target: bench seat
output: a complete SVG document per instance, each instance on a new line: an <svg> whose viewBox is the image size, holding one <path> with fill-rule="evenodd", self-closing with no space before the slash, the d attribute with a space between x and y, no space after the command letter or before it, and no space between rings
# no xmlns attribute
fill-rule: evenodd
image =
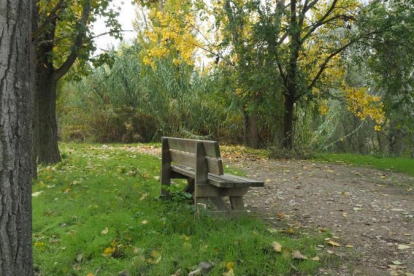
<svg viewBox="0 0 414 276"><path fill-rule="evenodd" d="M208 184L216 187L223 188L232 188L255 187L263 187L264 183L262 182L238 176L232 175L227 174L219 175L208 173ZM195 169L186 166L180 165L171 165L171 171L172 171L190 178L195 178Z"/></svg>

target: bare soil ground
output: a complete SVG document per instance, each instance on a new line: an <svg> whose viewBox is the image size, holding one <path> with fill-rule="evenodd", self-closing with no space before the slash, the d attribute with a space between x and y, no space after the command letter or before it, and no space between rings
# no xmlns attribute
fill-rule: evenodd
<svg viewBox="0 0 414 276"><path fill-rule="evenodd" d="M332 232L334 239L340 246L336 247L326 246L320 248L330 254L335 254L342 259L340 267L320 269L320 275L399 275L414 276L414 178L403 174L351 166L340 163L329 163L297 160L281 161L254 156L235 154L224 152L224 163L244 170L249 177L262 180L266 183L264 188L254 188L245 196L245 204L248 210L261 216L277 227L281 225L291 225L297 232L328 231ZM152 147L135 147L130 150L160 156L160 149Z"/></svg>
<svg viewBox="0 0 414 276"><path fill-rule="evenodd" d="M341 257L343 264L334 270L328 269L321 269L321 274L332 275L414 275L414 194L413 190L414 178L402 174L366 168L353 167L343 164L332 164L320 162L304 161L280 161L254 158L250 160L245 157L228 160L231 165L241 168L252 178L262 179L267 182L264 188L253 188L246 196L245 205L254 212L259 214L277 226L280 220L284 221L305 232L309 229L316 229L320 231L331 231L340 247L326 247L322 249Z"/></svg>

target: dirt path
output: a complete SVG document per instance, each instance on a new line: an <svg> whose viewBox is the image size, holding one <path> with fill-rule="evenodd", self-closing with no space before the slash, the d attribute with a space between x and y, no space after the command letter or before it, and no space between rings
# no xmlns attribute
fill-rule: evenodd
<svg viewBox="0 0 414 276"><path fill-rule="evenodd" d="M322 275L365 275L369 276L396 275L414 276L414 178L402 174L365 168L355 167L339 163L332 164L320 162L304 161L278 161L232 152L227 150L223 152L225 164L241 168L251 177L266 181L265 188L254 188L245 196L245 203L250 211L260 215L277 227L286 224L294 225L298 232L325 231L331 231L340 247L325 247L320 249L340 256L342 265L336 269L327 268L320 271ZM160 149L150 146L124 148L130 151L160 156Z"/></svg>
<svg viewBox="0 0 414 276"><path fill-rule="evenodd" d="M340 247L322 249L339 256L343 259L343 265L335 271L321 270L321 274L334 275L414 275L414 190L414 178L401 174L371 169L354 167L341 164L316 163L311 161L279 161L263 159L239 159L227 160L231 165L242 168L250 177L266 180L266 188L255 188L246 195L245 203L250 210L261 215L276 225L280 224L278 219L303 229L310 228L331 231L341 245Z"/></svg>

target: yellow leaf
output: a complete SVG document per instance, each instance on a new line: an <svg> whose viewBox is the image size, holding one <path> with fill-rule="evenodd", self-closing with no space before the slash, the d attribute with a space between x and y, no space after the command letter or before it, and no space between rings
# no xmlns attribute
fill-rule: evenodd
<svg viewBox="0 0 414 276"><path fill-rule="evenodd" d="M317 256L316 256L311 259L311 260L315 261L319 261L321 259Z"/></svg>
<svg viewBox="0 0 414 276"><path fill-rule="evenodd" d="M333 173L334 171L329 169L325 171L329 172L327 173Z"/></svg>
<svg viewBox="0 0 414 276"><path fill-rule="evenodd" d="M327 243L335 247L340 247L340 244L335 242L331 240L330 239Z"/></svg>
<svg viewBox="0 0 414 276"><path fill-rule="evenodd" d="M148 223L148 221L146 220L144 220L140 223L144 225Z"/></svg>
<svg viewBox="0 0 414 276"><path fill-rule="evenodd" d="M228 262L226 265L227 269L230 270L234 267L234 262Z"/></svg>
<svg viewBox="0 0 414 276"><path fill-rule="evenodd" d="M276 252L280 252L282 251L282 247L281 244L277 243L279 242L274 241L273 243L272 241L272 245L274 249Z"/></svg>
<svg viewBox="0 0 414 276"><path fill-rule="evenodd" d="M293 259L303 260L307 260L309 258L306 256L301 254L299 250L294 250L292 254Z"/></svg>
<svg viewBox="0 0 414 276"><path fill-rule="evenodd" d="M94 274L92 273L88 273L87 276L94 276Z"/></svg>
<svg viewBox="0 0 414 276"><path fill-rule="evenodd" d="M115 252L115 248L111 247L108 247L107 249L106 247L103 253L104 256L110 256Z"/></svg>
<svg viewBox="0 0 414 276"><path fill-rule="evenodd" d="M231 269L227 272L223 273L223 276L235 276L234 271L235 270Z"/></svg>

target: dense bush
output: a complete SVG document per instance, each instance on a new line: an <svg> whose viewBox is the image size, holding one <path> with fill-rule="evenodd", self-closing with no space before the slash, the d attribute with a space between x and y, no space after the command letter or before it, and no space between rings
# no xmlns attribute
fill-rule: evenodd
<svg viewBox="0 0 414 276"><path fill-rule="evenodd" d="M66 141L70 140L104 142L141 142L158 141L162 135L177 135L183 137L216 139L229 143L243 143L243 119L237 107L231 107L232 96L224 96L218 87L215 77L197 74L190 65L175 67L172 62L167 60L157 63L157 69L142 65L139 46L135 45L130 47L123 47L118 53L112 53L115 61L111 67L107 65L93 69L90 75L77 82L71 81L64 84L61 89L61 98L59 102L60 132L62 139Z"/></svg>

